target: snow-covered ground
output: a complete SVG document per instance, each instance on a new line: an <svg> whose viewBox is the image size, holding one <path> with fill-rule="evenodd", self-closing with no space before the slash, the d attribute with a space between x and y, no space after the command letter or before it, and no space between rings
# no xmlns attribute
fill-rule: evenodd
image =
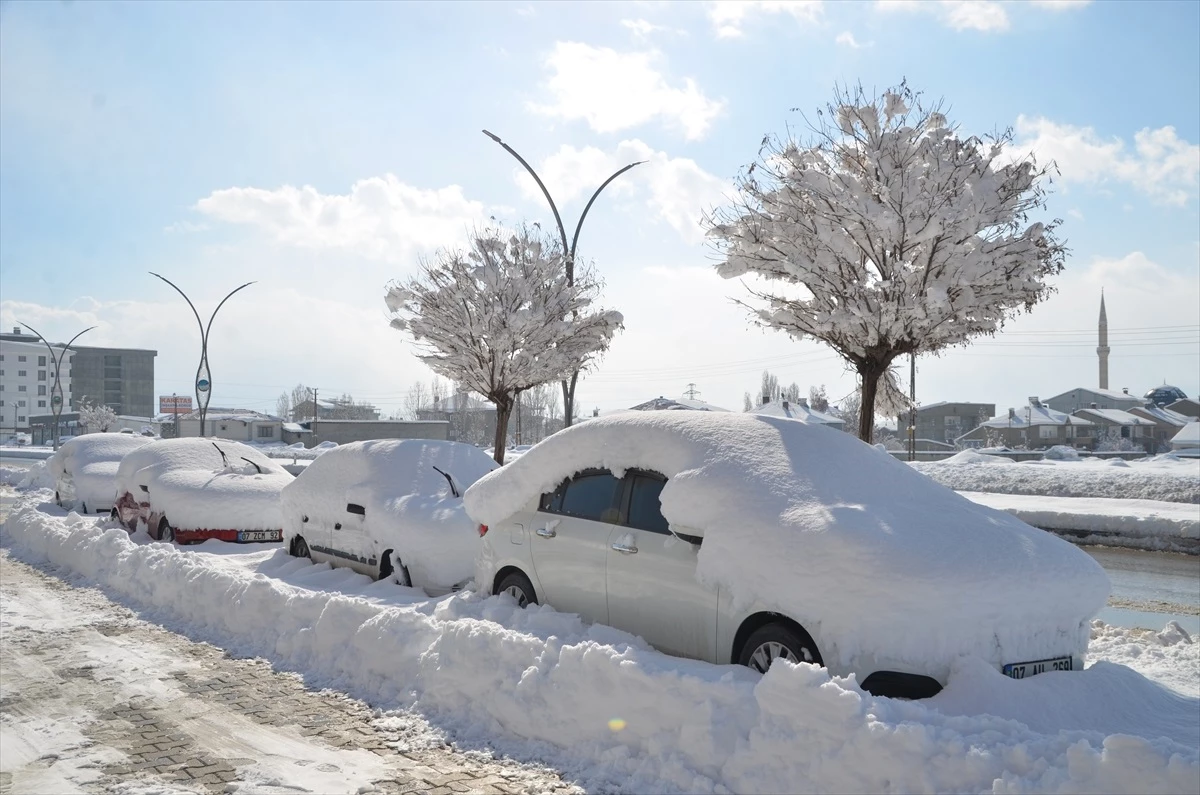
<svg viewBox="0 0 1200 795"><path fill-rule="evenodd" d="M457 742L552 764L591 791L783 792L788 791L1197 792L1200 786L1200 645L1171 627L1158 634L1094 624L1089 668L1081 672L1050 672L1022 681L1008 680L980 660L958 659L946 690L927 702L905 702L868 696L852 678L831 678L824 669L778 663L764 677L745 669L678 659L654 651L632 636L541 607L520 611L508 597L482 599L472 591L430 600L419 591L290 558L277 546L247 548L213 542L182 549L131 536L101 521L64 513L34 491L23 498L4 525L3 543L18 558L54 564L170 627L243 656L262 656L281 669L301 672L311 686L341 689L382 709L416 709Z"/></svg>
<svg viewBox="0 0 1200 795"><path fill-rule="evenodd" d="M942 461L912 463L914 468L956 491L1052 496L1060 497L1132 499L1200 504L1200 459L1188 459L1169 454L1129 461L1114 459L1047 460L1016 462L1000 456L985 455L968 450Z"/></svg>

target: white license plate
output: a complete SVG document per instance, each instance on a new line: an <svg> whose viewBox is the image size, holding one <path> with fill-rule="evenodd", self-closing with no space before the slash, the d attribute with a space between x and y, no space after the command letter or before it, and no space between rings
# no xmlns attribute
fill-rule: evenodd
<svg viewBox="0 0 1200 795"><path fill-rule="evenodd" d="M281 539L281 531L239 531L238 538L239 541L276 541Z"/></svg>
<svg viewBox="0 0 1200 795"><path fill-rule="evenodd" d="M1068 671L1073 670L1073 661L1071 656L1027 662L1004 664L1002 671L1005 675L1015 679L1024 679L1048 671Z"/></svg>

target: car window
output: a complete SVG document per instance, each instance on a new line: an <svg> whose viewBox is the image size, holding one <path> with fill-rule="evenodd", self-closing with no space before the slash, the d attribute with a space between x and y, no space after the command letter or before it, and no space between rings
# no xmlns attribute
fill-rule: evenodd
<svg viewBox="0 0 1200 795"><path fill-rule="evenodd" d="M565 483L551 497L549 511L601 522L616 522L618 515L616 500L619 491L620 482L609 472L591 472L578 475Z"/></svg>
<svg viewBox="0 0 1200 795"><path fill-rule="evenodd" d="M662 534L669 534L668 523L662 514L659 498L666 481L662 478L646 474L637 473L628 475L631 490L626 523L631 527Z"/></svg>

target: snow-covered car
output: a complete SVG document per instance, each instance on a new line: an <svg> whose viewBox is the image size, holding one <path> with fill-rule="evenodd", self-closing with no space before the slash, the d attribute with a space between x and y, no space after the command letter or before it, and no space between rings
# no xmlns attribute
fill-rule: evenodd
<svg viewBox="0 0 1200 795"><path fill-rule="evenodd" d="M740 663L764 672L775 658L824 664L834 675L856 674L863 688L878 695L925 697L941 690L957 657L980 657L1008 676L1022 678L1049 670L1081 670L1089 638L1089 621L1108 599L1109 581L1096 561L1070 544L1000 511L975 504L845 432L784 418L694 411L627 412L583 422L549 437L517 460L480 479L465 495L465 505L483 535L474 578L482 594L508 593L520 603L539 603L638 635L663 652L722 664Z"/></svg>
<svg viewBox="0 0 1200 795"><path fill-rule="evenodd" d="M236 441L205 438L155 440L125 455L117 471L117 502L111 514L133 533L142 524L154 539L190 543L213 539L235 542L281 541L282 537L282 514L279 494L294 478L261 452Z"/></svg>
<svg viewBox="0 0 1200 795"><path fill-rule="evenodd" d="M332 448L313 461L282 493L286 548L295 556L352 568L373 578L395 577L400 583L421 588L434 595L456 589L471 579L479 538L476 525L462 509L462 492L498 464L475 446L447 441L407 439L356 442Z"/></svg>
<svg viewBox="0 0 1200 795"><path fill-rule="evenodd" d="M116 433L95 433L72 438L61 445L47 461L47 468L55 480L55 499L58 506L86 513L106 513L112 509L116 500L116 480L119 464L126 454L147 444L149 439Z"/></svg>

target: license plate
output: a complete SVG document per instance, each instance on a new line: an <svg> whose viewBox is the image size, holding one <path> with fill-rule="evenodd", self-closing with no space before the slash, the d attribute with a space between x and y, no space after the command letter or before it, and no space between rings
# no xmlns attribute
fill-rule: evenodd
<svg viewBox="0 0 1200 795"><path fill-rule="evenodd" d="M1070 656L1028 662L1005 664L1002 670L1003 674L1015 679L1024 679L1048 671L1068 671L1073 670L1073 660Z"/></svg>
<svg viewBox="0 0 1200 795"><path fill-rule="evenodd" d="M281 540L281 531L240 531L238 535L238 540L243 542L254 541L276 541Z"/></svg>

